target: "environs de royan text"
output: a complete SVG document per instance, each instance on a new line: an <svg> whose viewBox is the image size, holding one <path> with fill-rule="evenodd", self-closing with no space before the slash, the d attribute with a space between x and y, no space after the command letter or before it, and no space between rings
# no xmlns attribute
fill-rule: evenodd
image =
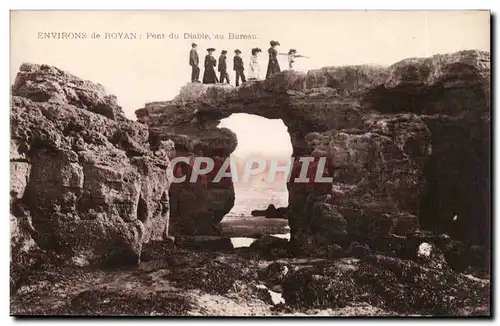
<svg viewBox="0 0 500 326"><path fill-rule="evenodd" d="M43 40L47 40L51 39L56 40L103 39L108 40L136 40L140 39L153 40L176 40L180 39L189 40L211 40L218 39L241 40L251 40L258 39L258 36L254 34L246 34L230 32L222 33L190 32L176 33L178 32L147 32L143 33L131 32L37 32L37 38Z"/></svg>

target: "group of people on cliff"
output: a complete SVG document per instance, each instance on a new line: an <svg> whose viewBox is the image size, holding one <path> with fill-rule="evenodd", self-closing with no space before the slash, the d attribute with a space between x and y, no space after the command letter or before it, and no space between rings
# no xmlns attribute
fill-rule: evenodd
<svg viewBox="0 0 500 326"><path fill-rule="evenodd" d="M218 62L213 55L216 49L208 47L204 62L204 72L202 82L205 84L223 83L225 82L230 83L230 79L227 64L227 50L222 50L218 60ZM266 79L276 73L281 71L278 59L278 55L287 55L288 59L289 69L294 69L295 58L306 56L298 55L296 49L291 49L287 54L283 53L279 53L277 48L281 44L277 41L270 41L270 48L268 49L269 59L266 75ZM241 55L241 50L235 48L233 60L233 69L235 72L235 85L239 87L241 79L242 84L247 81L245 74L245 68L243 59ZM259 48L252 48L251 53L249 67L248 80L256 80L260 79L260 72L259 53L263 51ZM192 43L192 47L190 51L189 59L189 63L192 69L191 78L191 83L199 83L200 70L199 65L199 59L196 43ZM217 67L219 74L219 79L214 68Z"/></svg>

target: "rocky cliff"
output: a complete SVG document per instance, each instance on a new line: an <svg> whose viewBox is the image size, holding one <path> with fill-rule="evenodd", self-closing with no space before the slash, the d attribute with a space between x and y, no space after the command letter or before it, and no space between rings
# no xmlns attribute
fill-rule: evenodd
<svg viewBox="0 0 500 326"><path fill-rule="evenodd" d="M78 78L53 67L42 65L23 64L12 88L11 111L11 188L12 270L22 269L36 262L36 256L26 260L27 253L45 251L64 255L77 264L100 263L110 262L131 263L137 262L140 256L142 244L153 239L164 239L168 234L169 210L168 192L172 173L169 161L169 154L173 149L173 143L166 141L150 146L147 126L126 119L114 96L106 95L102 86Z"/></svg>
<svg viewBox="0 0 500 326"><path fill-rule="evenodd" d="M257 315L275 315L327 308L326 315L491 315L489 271L468 266L488 267L490 224L490 53L466 50L457 53L404 60L389 67L355 66L323 68L303 74L290 71L275 74L271 80L248 82L239 87L189 84L171 101L150 103L137 111L138 123L125 118L114 97L105 93L103 87L46 65L23 64L12 88L10 157L11 291L11 314L16 315ZM290 182L287 214L293 241L268 236L259 239L248 248L232 249L228 254L204 245L201 251L170 246L171 233L181 236L218 233L217 224L231 209L235 198L231 177L215 183L211 174L196 182L172 183L176 174L191 176L189 164L171 165L177 156L211 156L219 166L237 146L236 134L217 127L220 120L234 113L248 113L281 120L288 126L295 157L312 156L311 175L318 166L318 159L327 158L327 173L334 181L326 184ZM80 268L90 264L135 264L142 260L136 269ZM271 295L280 292L285 302L277 304ZM295 177L301 167L296 163L291 171Z"/></svg>
<svg viewBox="0 0 500 326"><path fill-rule="evenodd" d="M173 175L170 160L177 156L209 156L221 164L237 146L236 134L217 127L220 120L234 113L250 113L273 119L282 119L289 131L295 156L327 157L328 175L333 177L333 184L290 183L288 217L294 242L301 247L327 245L336 242L382 238L388 235L410 235L420 228L448 234L471 244L489 245L490 167L490 63L489 52L463 51L429 58L407 59L388 67L358 66L332 67L301 73L285 71L268 80L249 82L237 88L225 85L188 85L171 101L150 103L136 112L139 122L127 121L114 97L105 93L103 87L46 65L23 64L12 88L11 115L11 212L13 263L22 266L33 264L37 253L45 251L68 254L77 263L117 261L134 263L139 259L142 245L151 240L168 238L169 230L176 235L216 234L218 223L234 204L234 189L230 177L214 184L211 174L196 183L171 183ZM189 178L190 166L181 164L176 167Z"/></svg>
<svg viewBox="0 0 500 326"><path fill-rule="evenodd" d="M490 216L489 210L490 68L490 53L470 50L424 58L405 59L388 67L362 66L329 67L302 73L283 71L264 81L248 82L237 88L223 85L188 85L171 101L150 103L135 112L138 119L149 126L151 136L161 140L173 139L178 151L224 159L234 150L238 140L228 129L217 129L218 122L234 113L249 113L272 119L282 119L289 131L295 156L326 157L333 183L323 188L313 184L289 183L290 196L288 213L293 239L297 240L311 234L317 243L328 243L344 237L371 238L394 234L411 234L420 227L450 234L473 243L488 244ZM179 232L200 233L209 232L207 226L217 223L230 209L234 200L231 181L227 180L222 184L209 183L196 191L184 187L184 193L171 191L171 199L178 203L177 209L172 208L172 223L179 226ZM184 205L205 198L211 198L184 215ZM211 199L215 192L217 200Z"/></svg>

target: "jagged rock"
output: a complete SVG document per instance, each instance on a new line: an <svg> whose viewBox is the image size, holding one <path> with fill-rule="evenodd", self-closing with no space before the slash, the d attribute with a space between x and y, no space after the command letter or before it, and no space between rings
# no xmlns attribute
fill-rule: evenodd
<svg viewBox="0 0 500 326"><path fill-rule="evenodd" d="M59 69L48 65L26 64L21 64L20 71L16 77L12 90L12 94L38 102L48 102L63 105L71 104L79 108L86 109L92 112L100 114L112 119L124 118L122 108L117 105L115 96L106 94L102 85L83 80Z"/></svg>
<svg viewBox="0 0 500 326"><path fill-rule="evenodd" d="M171 233L175 235L218 235L216 226L231 209L234 204L234 189L230 178L225 177L216 183L212 182L228 156L237 147L236 135L227 129L206 128L194 127L180 125L171 127L152 127L150 131L154 143L164 140L172 141L175 145L171 158L174 159L179 157L188 158L191 163L179 162L173 167L175 176L181 178L185 176L185 181L172 184L170 200L171 204ZM191 182L195 157L211 157L216 165L212 173L199 176ZM193 202L198 203L193 206Z"/></svg>
<svg viewBox="0 0 500 326"><path fill-rule="evenodd" d="M269 204L267 208L264 210L252 210L251 213L252 216L263 216L267 218L286 218L286 213L287 209L286 207L282 207L276 208L273 204Z"/></svg>
<svg viewBox="0 0 500 326"><path fill-rule="evenodd" d="M333 239L346 235L347 231L347 224L344 218L331 203L331 196L327 195L322 201L318 196L310 195L306 203L306 219L308 224L308 228L312 234L321 234L325 237Z"/></svg>
<svg viewBox="0 0 500 326"><path fill-rule="evenodd" d="M173 235L183 235L187 236L202 235L219 235L220 231L217 225L222 219L231 209L234 203L235 195L233 188L206 187L201 183L187 183L172 184L170 200L172 216L171 221L171 231Z"/></svg>
<svg viewBox="0 0 500 326"><path fill-rule="evenodd" d="M172 176L167 151L157 156L152 152L148 140L149 134L146 126L125 119L113 96L106 95L102 86L83 81L54 67L24 64L13 87L11 114L11 146L12 184L11 195L22 203L26 210L30 212L36 232L35 240L40 247L66 253L88 263L117 262L133 263L138 261L143 243L155 239L162 239L168 234L169 204L168 192Z"/></svg>
<svg viewBox="0 0 500 326"><path fill-rule="evenodd" d="M422 263L422 265L437 269L442 269L448 267L445 259L442 252L438 248L428 243L424 242L419 245L417 252L417 260Z"/></svg>
<svg viewBox="0 0 500 326"><path fill-rule="evenodd" d="M423 224L441 233L449 228L439 216L448 216L455 205L451 200L441 207L433 204L446 189L450 189L449 197L464 204L466 200L456 200L454 188L463 196L467 195L466 185L472 185L474 177L456 168L461 160L453 154L452 169L444 173L451 178L440 179L439 175L447 165L435 166L442 156L454 151L453 144L461 144L460 149L470 157L482 147L479 161L488 162L486 148L475 142L466 147L452 138L443 137L438 128L442 122L458 116L466 123L489 116L489 53L470 50L424 58L414 58L403 60L388 67L362 66L329 67L303 73L287 71L274 75L272 79L247 83L237 88L214 85L187 85L173 101L150 103L136 112L138 119L154 128L166 130L194 130L179 133L191 137L210 133L220 120L234 113L256 114L271 119L282 119L289 131L295 156L312 155L326 157L329 173L334 179L330 192L332 196L331 204L338 213L337 221L346 220L348 235L382 236L391 232L402 235L410 234L419 228L420 209L424 209ZM300 232L308 233L308 208L304 207L312 187L292 182L289 187L289 218L292 234ZM476 213L463 207L460 210L461 221L455 234L465 238L472 221L482 220L472 231L488 230L483 221L489 221L489 213ZM486 187L482 184L473 186L482 206L489 207ZM483 139L476 130L487 130L487 124L472 124L468 139ZM335 223L314 232L330 234L339 224ZM487 170L482 168L478 172L484 181L489 180ZM435 144L443 150L432 151ZM228 145L225 157L232 147ZM446 187L440 186L444 179Z"/></svg>

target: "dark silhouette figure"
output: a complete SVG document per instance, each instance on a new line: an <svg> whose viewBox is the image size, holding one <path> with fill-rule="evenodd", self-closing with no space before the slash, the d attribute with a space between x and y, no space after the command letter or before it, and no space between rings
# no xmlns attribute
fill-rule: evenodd
<svg viewBox="0 0 500 326"><path fill-rule="evenodd" d="M227 71L227 67L226 58L227 51L223 49L219 58L218 65L218 70L220 73L220 82L223 83L226 79L227 83L230 83L229 75Z"/></svg>
<svg viewBox="0 0 500 326"><path fill-rule="evenodd" d="M277 218L286 219L287 207L283 207L277 208L273 204L269 204L267 208L264 210L252 210L251 213L252 216L264 216L267 218Z"/></svg>
<svg viewBox="0 0 500 326"><path fill-rule="evenodd" d="M280 68L278 60L278 52L276 48L281 44L277 41L271 41L270 44L272 46L268 49L269 57L269 61L266 75L266 79L267 79L274 74L278 72L280 72Z"/></svg>
<svg viewBox="0 0 500 326"><path fill-rule="evenodd" d="M203 83L206 84L213 84L217 82L218 81L214 67L215 67L217 63L216 59L212 55L215 50L214 48L209 48L207 49L208 53L205 57L204 65L205 69L203 77Z"/></svg>

